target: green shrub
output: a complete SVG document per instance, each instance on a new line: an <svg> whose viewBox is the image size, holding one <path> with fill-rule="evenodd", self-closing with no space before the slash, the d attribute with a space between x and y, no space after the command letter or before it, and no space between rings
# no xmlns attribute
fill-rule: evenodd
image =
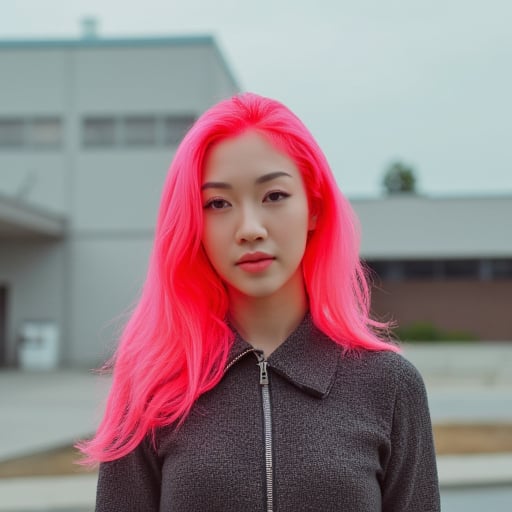
<svg viewBox="0 0 512 512"><path fill-rule="evenodd" d="M476 335L468 331L458 330L453 330L451 331L445 331L443 336L445 341L477 341L480 339Z"/></svg>
<svg viewBox="0 0 512 512"><path fill-rule="evenodd" d="M395 336L400 340L405 342L438 341L475 341L479 338L469 331L457 330L443 330L428 322L417 322L406 326L397 328L394 331Z"/></svg>

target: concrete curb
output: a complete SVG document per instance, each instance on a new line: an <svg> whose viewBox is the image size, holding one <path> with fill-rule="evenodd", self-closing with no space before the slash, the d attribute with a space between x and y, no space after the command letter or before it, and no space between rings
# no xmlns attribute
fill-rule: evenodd
<svg viewBox="0 0 512 512"><path fill-rule="evenodd" d="M461 455L450 455L440 456L437 460L440 484L441 488L508 485L512 487L512 453L506 453L504 454L483 454Z"/></svg>
<svg viewBox="0 0 512 512"><path fill-rule="evenodd" d="M0 505L0 512L10 512L45 511L62 508L84 511L92 511L94 506L97 478L97 473L83 475L54 477L39 477L4 479L0 481L0 493L2 497ZM437 458L441 490L467 487L512 486L512 453L504 454L488 454L447 456L441 456Z"/></svg>
<svg viewBox="0 0 512 512"><path fill-rule="evenodd" d="M64 508L68 511L70 506L74 509L93 512L94 506L97 478L97 474L55 477L39 477L4 479L0 480L0 512L45 511Z"/></svg>
<svg viewBox="0 0 512 512"><path fill-rule="evenodd" d="M403 354L408 359L419 369L426 381L442 385L451 383L468 384L475 384L486 388L499 387L512 387L512 342L439 342L403 343Z"/></svg>

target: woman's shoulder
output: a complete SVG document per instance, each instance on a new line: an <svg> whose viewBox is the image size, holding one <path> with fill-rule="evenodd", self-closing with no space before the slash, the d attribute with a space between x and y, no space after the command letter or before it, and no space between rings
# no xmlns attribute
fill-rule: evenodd
<svg viewBox="0 0 512 512"><path fill-rule="evenodd" d="M349 352L340 356L340 366L339 371L342 375L345 373L349 375L354 373L370 382L374 383L375 385L395 390L404 389L413 392L423 393L425 387L423 378L416 366L400 353L390 350L372 351L363 349L356 352Z"/></svg>
<svg viewBox="0 0 512 512"><path fill-rule="evenodd" d="M421 376L419 371L415 365L400 352L389 350L374 351L364 350L361 355L361 359L366 360L366 364L376 368L380 368L386 372L401 378L416 380L421 380Z"/></svg>

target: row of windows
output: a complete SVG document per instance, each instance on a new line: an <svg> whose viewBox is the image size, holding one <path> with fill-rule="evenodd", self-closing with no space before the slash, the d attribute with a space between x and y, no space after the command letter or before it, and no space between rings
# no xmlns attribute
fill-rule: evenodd
<svg viewBox="0 0 512 512"><path fill-rule="evenodd" d="M411 279L468 279L487 280L512 278L512 259L448 259L446 260L410 260L366 261L367 265L382 279L395 281Z"/></svg>
<svg viewBox="0 0 512 512"><path fill-rule="evenodd" d="M82 142L85 147L94 148L103 148L125 146L174 146L178 144L196 119L193 115L172 116L129 116L120 118L114 117L88 117L83 120L82 131Z"/></svg>
<svg viewBox="0 0 512 512"><path fill-rule="evenodd" d="M26 119L14 118L0 118L0 148L10 148L15 149L28 147L33 148L56 148L60 146L62 141L62 122L59 118L53 117L39 117Z"/></svg>
<svg viewBox="0 0 512 512"><path fill-rule="evenodd" d="M136 116L127 116L121 117L109 116L87 117L82 120L81 138L83 147L88 148L174 146L178 144L195 120L195 116L188 115ZM46 149L58 148L62 146L64 135L63 121L56 117L16 118L0 118L0 149Z"/></svg>

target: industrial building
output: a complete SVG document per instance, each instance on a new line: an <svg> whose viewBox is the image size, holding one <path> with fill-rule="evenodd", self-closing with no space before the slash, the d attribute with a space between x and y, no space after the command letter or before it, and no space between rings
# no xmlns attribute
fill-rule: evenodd
<svg viewBox="0 0 512 512"><path fill-rule="evenodd" d="M419 195L399 194L376 200L352 200L362 225L362 241L361 256L375 272L372 301L374 314L382 320L395 321L401 328L420 323L430 325L440 331L488 341L512 340L512 196L431 198Z"/></svg>
<svg viewBox="0 0 512 512"><path fill-rule="evenodd" d="M0 41L0 67L3 76L0 94L0 366L52 367L57 365L97 367L112 351L120 329L144 279L161 188L172 156L183 134L203 110L240 89L212 36L129 39L102 39L90 34L75 40ZM406 194L379 198L351 200L362 224L362 257L375 272L373 309L377 317L406 325L416 322L429 322L445 330L464 330L481 339L512 340L512 197L434 198Z"/></svg>
<svg viewBox="0 0 512 512"><path fill-rule="evenodd" d="M83 38L72 40L0 41L0 66L2 77L0 93L0 365L65 365L96 366L111 350L111 343L121 322L118 315L128 309L143 280L163 180L180 138L201 112L216 102L237 92L239 88L214 39L208 36L128 39L103 39L88 31Z"/></svg>

